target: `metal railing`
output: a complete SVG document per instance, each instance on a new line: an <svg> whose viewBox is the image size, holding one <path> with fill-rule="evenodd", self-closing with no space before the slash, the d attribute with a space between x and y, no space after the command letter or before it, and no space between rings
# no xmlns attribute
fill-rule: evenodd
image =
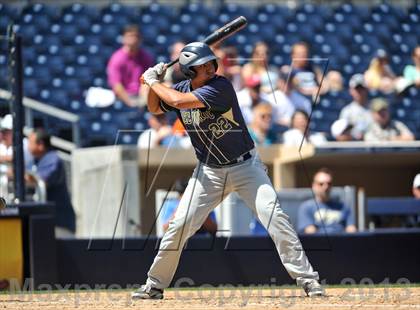
<svg viewBox="0 0 420 310"><path fill-rule="evenodd" d="M81 138L80 121L80 117L76 114L66 111L24 96L23 100L23 104L25 108L25 123L28 128L33 128L33 115L32 111L36 111L41 112L48 115L71 123L72 125L72 132L73 142L65 140L61 138L53 136L50 142L55 146L59 148L70 152L74 149L81 146ZM0 89L0 98L7 100L9 100L11 96L10 92L4 89Z"/></svg>

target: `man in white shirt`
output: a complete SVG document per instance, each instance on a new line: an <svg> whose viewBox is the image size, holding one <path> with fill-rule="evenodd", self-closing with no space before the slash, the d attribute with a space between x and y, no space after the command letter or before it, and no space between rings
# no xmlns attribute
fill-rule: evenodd
<svg viewBox="0 0 420 310"><path fill-rule="evenodd" d="M239 105L246 124L249 125L251 124L253 115L253 107L262 102L269 102L269 96L261 91L261 78L257 75L253 75L244 81L245 87L236 93Z"/></svg>
<svg viewBox="0 0 420 310"><path fill-rule="evenodd" d="M349 84L349 92L353 99L351 103L347 105L341 110L339 118L342 119L346 119L349 124L353 126L351 133L355 141L356 140L362 140L364 134L373 121L370 111L368 107L368 91L363 74L356 74L351 77Z"/></svg>
<svg viewBox="0 0 420 310"><path fill-rule="evenodd" d="M301 95L298 91L294 89L292 81L293 77L291 76L289 77L287 73L281 72L280 71L277 85L277 89L273 92L268 95L268 99L269 103L273 106L273 122L282 125L287 126L291 126L291 120L293 113L297 110L301 110L305 111L309 115L311 112L311 103L305 96Z"/></svg>

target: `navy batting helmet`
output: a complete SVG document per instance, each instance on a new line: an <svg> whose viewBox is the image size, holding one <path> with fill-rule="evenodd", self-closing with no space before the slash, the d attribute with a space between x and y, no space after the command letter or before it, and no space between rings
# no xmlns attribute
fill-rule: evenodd
<svg viewBox="0 0 420 310"><path fill-rule="evenodd" d="M194 42L187 45L182 49L179 57L179 61L181 70L185 76L192 79L196 76L196 73L192 67L195 66L201 65L213 60L215 67L216 71L218 67L217 58L207 44L199 42Z"/></svg>

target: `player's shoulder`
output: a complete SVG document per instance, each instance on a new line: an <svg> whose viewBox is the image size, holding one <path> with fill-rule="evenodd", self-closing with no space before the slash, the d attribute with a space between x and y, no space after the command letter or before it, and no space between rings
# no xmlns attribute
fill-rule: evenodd
<svg viewBox="0 0 420 310"><path fill-rule="evenodd" d="M190 88L190 84L191 82L188 78L187 80L183 80L173 85L172 88L179 91L184 91L184 92Z"/></svg>
<svg viewBox="0 0 420 310"><path fill-rule="evenodd" d="M225 77L220 75L216 75L206 83L205 87L211 87L220 90L228 91L229 90L234 90L233 87L232 83Z"/></svg>
<svg viewBox="0 0 420 310"><path fill-rule="evenodd" d="M220 75L216 75L207 83L212 84L221 84L232 85L230 81L225 77Z"/></svg>

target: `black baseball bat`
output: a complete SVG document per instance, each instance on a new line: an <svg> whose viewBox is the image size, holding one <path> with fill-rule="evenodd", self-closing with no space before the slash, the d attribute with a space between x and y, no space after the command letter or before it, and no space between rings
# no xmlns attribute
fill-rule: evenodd
<svg viewBox="0 0 420 310"><path fill-rule="evenodd" d="M220 42L224 40L245 27L247 24L247 20L244 16L240 16L227 24L216 30L204 39L202 42L205 43L210 46ZM178 58L166 64L168 68L175 64L179 61L179 58Z"/></svg>
<svg viewBox="0 0 420 310"><path fill-rule="evenodd" d="M220 28L216 30L205 38L202 42L210 46L215 44L224 40L245 27L248 21L244 16L240 16ZM171 67L179 61L179 57L167 64L167 67ZM141 78L141 83L144 84L143 75Z"/></svg>

